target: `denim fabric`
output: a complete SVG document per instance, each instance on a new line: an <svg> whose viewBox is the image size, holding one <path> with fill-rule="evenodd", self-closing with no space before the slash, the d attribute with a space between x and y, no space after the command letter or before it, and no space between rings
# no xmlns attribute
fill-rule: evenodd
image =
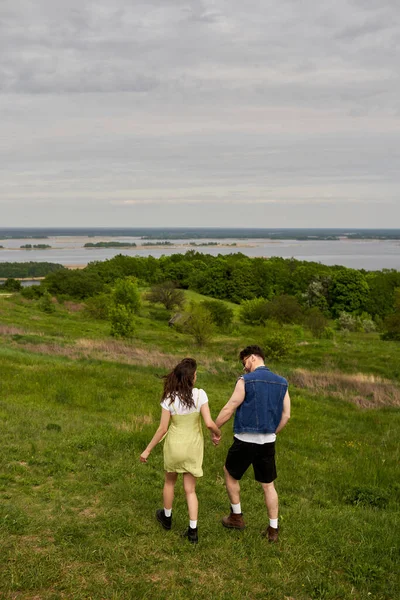
<svg viewBox="0 0 400 600"><path fill-rule="evenodd" d="M278 426L282 416L283 406L283 402L288 386L286 379L272 372L266 366L259 366L251 373L246 373L243 377L245 384L245 397L244 402L240 405L236 411L234 422L234 433L242 433L246 432L259 433L274 433Z"/></svg>

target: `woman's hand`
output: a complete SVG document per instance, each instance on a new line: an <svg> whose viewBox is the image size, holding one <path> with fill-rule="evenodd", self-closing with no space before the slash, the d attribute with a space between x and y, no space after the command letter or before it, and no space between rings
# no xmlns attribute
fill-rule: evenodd
<svg viewBox="0 0 400 600"><path fill-rule="evenodd" d="M142 463L146 463L148 458L151 452L146 449L140 456L140 460Z"/></svg>
<svg viewBox="0 0 400 600"><path fill-rule="evenodd" d="M212 433L211 438L213 445L216 446L220 443L221 439L221 435L217 435L214 433Z"/></svg>

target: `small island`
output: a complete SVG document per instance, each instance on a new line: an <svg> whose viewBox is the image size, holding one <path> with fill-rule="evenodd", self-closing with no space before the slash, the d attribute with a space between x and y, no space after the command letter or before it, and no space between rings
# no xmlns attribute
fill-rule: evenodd
<svg viewBox="0 0 400 600"><path fill-rule="evenodd" d="M155 242L146 242L142 243L142 246L150 247L153 246L170 246L174 245L172 242L168 241L159 241Z"/></svg>
<svg viewBox="0 0 400 600"><path fill-rule="evenodd" d="M122 248L137 247L136 243L122 242L113 241L107 242L104 241L95 243L89 242L84 244L84 248Z"/></svg>
<svg viewBox="0 0 400 600"><path fill-rule="evenodd" d="M29 249L27 250L34 249L47 249L51 248L51 246L47 244L38 244L34 245L30 244L26 244L19 247L22 249Z"/></svg>

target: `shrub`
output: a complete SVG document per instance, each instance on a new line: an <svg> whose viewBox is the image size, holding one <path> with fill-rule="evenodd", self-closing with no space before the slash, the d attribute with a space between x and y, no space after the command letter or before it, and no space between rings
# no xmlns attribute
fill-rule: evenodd
<svg viewBox="0 0 400 600"><path fill-rule="evenodd" d="M152 287L150 292L146 296L147 300L153 303L160 303L164 305L167 310L171 310L176 307L177 308L182 307L185 301L185 296L183 290L177 288L172 281L166 281Z"/></svg>
<svg viewBox="0 0 400 600"><path fill-rule="evenodd" d="M305 318L305 323L306 327L310 330L313 336L317 338L321 338L323 333L327 327L328 323L328 320L318 307L312 307L308 312Z"/></svg>
<svg viewBox="0 0 400 600"><path fill-rule="evenodd" d="M209 342L214 333L214 325L211 313L203 306L199 304L192 303L186 317L179 325L180 330L193 336L195 343L202 346Z"/></svg>
<svg viewBox="0 0 400 600"><path fill-rule="evenodd" d="M301 323L303 319L303 310L297 299L293 296L283 294L275 297L268 303L266 308L267 314L267 318L273 319L282 324L286 324Z"/></svg>
<svg viewBox="0 0 400 600"><path fill-rule="evenodd" d="M231 327L233 320L234 314L232 309L225 303L219 300L205 300L200 304L204 307L210 312L213 322L216 326L228 332Z"/></svg>
<svg viewBox="0 0 400 600"><path fill-rule="evenodd" d="M115 306L123 306L132 313L137 313L140 308L140 295L138 290L136 277L128 277L117 280L112 292L112 301Z"/></svg>
<svg viewBox="0 0 400 600"><path fill-rule="evenodd" d="M5 290L10 292L19 291L20 291L22 287L21 282L13 278L8 278L0 287Z"/></svg>
<svg viewBox="0 0 400 600"><path fill-rule="evenodd" d="M47 275L44 281L44 285L51 294L58 296L63 295L72 298L83 299L101 292L104 288L104 284L98 274L85 270L75 269L71 270L67 269L56 271Z"/></svg>
<svg viewBox="0 0 400 600"><path fill-rule="evenodd" d="M383 326L385 330L381 337L384 340L400 341L400 288L395 289L395 295L394 312L390 315L384 320Z"/></svg>
<svg viewBox="0 0 400 600"><path fill-rule="evenodd" d="M322 338L320 339L333 339L335 335L335 332L333 328L331 327L326 327L322 333L320 337Z"/></svg>
<svg viewBox="0 0 400 600"><path fill-rule="evenodd" d="M361 330L361 323L357 317L349 313L342 311L339 316L337 320L337 326L339 330L355 332Z"/></svg>
<svg viewBox="0 0 400 600"><path fill-rule="evenodd" d="M110 307L109 316L111 323L111 329L110 333L113 337L118 338L128 338L132 336L134 332L133 313L126 306L122 305L114 305Z"/></svg>
<svg viewBox="0 0 400 600"><path fill-rule="evenodd" d="M44 294L45 290L41 285L33 285L26 287L22 287L21 292L20 292L23 297L29 300L35 300L39 298Z"/></svg>
<svg viewBox="0 0 400 600"><path fill-rule="evenodd" d="M290 354L292 350L293 346L293 341L287 334L282 331L276 332L268 336L264 341L263 346L266 357L266 360L273 359L271 360L283 358Z"/></svg>
<svg viewBox="0 0 400 600"><path fill-rule="evenodd" d="M345 498L346 503L352 504L358 506L378 508L385 508L389 500L387 493L380 489L366 486L356 486L349 491Z"/></svg>
<svg viewBox="0 0 400 600"><path fill-rule="evenodd" d="M48 314L55 312L55 306L52 300L52 298L49 292L45 292L41 298L38 303L39 309Z"/></svg>
<svg viewBox="0 0 400 600"><path fill-rule="evenodd" d="M253 325L265 324L268 318L267 305L268 307L268 301L263 298L254 298L256 299L242 301L240 308L240 318L243 323Z"/></svg>
<svg viewBox="0 0 400 600"><path fill-rule="evenodd" d="M85 312L89 317L100 320L107 320L109 316L110 304L110 296L104 293L102 293L95 296L88 298L85 303Z"/></svg>

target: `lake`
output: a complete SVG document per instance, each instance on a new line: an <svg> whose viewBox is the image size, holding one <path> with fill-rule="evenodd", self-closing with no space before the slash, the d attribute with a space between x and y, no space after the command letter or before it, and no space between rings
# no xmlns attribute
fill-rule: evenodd
<svg viewBox="0 0 400 600"><path fill-rule="evenodd" d="M0 240L0 244L4 246L0 251L0 262L39 262L43 261L78 267L94 261L102 261L120 254L131 256L151 256L158 257L192 250L213 255L241 252L250 257L279 257L318 262L328 265L341 265L352 268L370 270L393 269L400 270L400 240L351 240L347 239L333 240L308 240L228 239L221 240L210 238L199 241L198 239L188 239L174 240L171 245L159 246L143 246L147 242L139 237L115 237L103 236L99 237L77 236L51 236L44 240L16 239ZM83 248L86 242L96 243L103 241L136 243L138 247L126 248ZM44 250L36 249L21 249L20 246L28 243L32 244L43 243L52 247ZM201 245L191 246L190 241L197 244L219 243L211 246ZM151 242L163 241L162 237Z"/></svg>

